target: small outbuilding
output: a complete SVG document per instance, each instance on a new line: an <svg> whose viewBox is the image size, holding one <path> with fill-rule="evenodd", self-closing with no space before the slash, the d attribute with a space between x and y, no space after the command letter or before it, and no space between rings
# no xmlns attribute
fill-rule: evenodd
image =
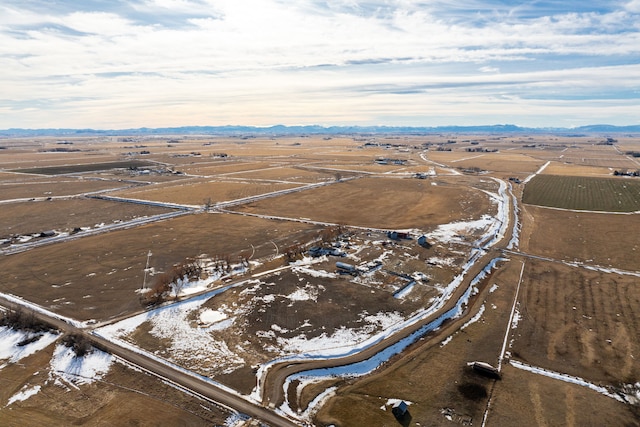
<svg viewBox="0 0 640 427"><path fill-rule="evenodd" d="M408 410L408 406L406 402L404 401L399 401L395 403L394 403L392 407L392 412L394 416L398 419L402 418L407 414Z"/></svg>
<svg viewBox="0 0 640 427"><path fill-rule="evenodd" d="M432 246L428 241L426 236L424 235L423 235L418 238L418 243L420 246L425 248L428 249Z"/></svg>
<svg viewBox="0 0 640 427"><path fill-rule="evenodd" d="M394 240L408 240L412 239L410 234L406 232L392 231L388 231L386 234L389 239Z"/></svg>
<svg viewBox="0 0 640 427"><path fill-rule="evenodd" d="M501 375L498 369L489 364L485 362L475 361L471 363L472 370L479 374L490 378L497 379L501 379Z"/></svg>
<svg viewBox="0 0 640 427"><path fill-rule="evenodd" d="M358 275L358 271L356 267L350 264L345 263L341 262L336 262L336 269L337 267L339 273L344 274L350 274L354 276Z"/></svg>

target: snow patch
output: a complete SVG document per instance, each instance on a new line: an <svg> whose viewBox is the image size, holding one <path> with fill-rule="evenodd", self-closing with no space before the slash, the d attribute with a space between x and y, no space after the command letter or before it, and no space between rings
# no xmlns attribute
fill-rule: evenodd
<svg viewBox="0 0 640 427"><path fill-rule="evenodd" d="M88 384L96 380L102 379L109 370L113 359L111 355L94 348L91 352L81 357L77 357L73 349L62 344L58 344L50 362L51 373L59 377L68 382L76 385L81 384Z"/></svg>
<svg viewBox="0 0 640 427"><path fill-rule="evenodd" d="M518 309L516 307L516 311L515 309L514 314L511 325L511 329L516 329L520 320L521 320L521 316ZM519 303L517 305L519 308Z"/></svg>
<svg viewBox="0 0 640 427"><path fill-rule="evenodd" d="M41 334L35 334L17 330L4 326L0 326L0 360L6 360L10 363L16 363L22 359L47 347L57 339L60 335L49 332ZM23 345L19 345L30 340L34 338L34 341ZM0 365L1 369L5 365Z"/></svg>
<svg viewBox="0 0 640 427"><path fill-rule="evenodd" d="M292 301L317 301L318 291L316 289L309 287L299 288L290 294L284 297Z"/></svg>
<svg viewBox="0 0 640 427"><path fill-rule="evenodd" d="M29 387L25 385L21 390L21 391L12 396L9 400L6 406L9 406L18 401L24 401L31 397L31 396L35 395L40 391L41 387L40 385L32 386L34 387Z"/></svg>
<svg viewBox="0 0 640 427"><path fill-rule="evenodd" d="M208 325L227 319L227 315L219 311L210 309L204 309L200 314L199 318L201 324Z"/></svg>
<svg viewBox="0 0 640 427"><path fill-rule="evenodd" d="M510 364L516 368L555 379L589 388L601 394L627 404L625 397L617 393L612 392L606 388L589 382L581 378L548 370L543 368L531 366L518 361L510 360Z"/></svg>

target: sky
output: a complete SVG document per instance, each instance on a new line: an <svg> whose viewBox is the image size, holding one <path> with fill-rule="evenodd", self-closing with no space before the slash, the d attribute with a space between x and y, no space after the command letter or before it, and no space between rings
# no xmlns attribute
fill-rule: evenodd
<svg viewBox="0 0 640 427"><path fill-rule="evenodd" d="M574 127L589 124L640 125L640 0L542 1L472 0L368 0L2 0L0 7L0 128L91 128L100 129L208 125L361 125L428 126L511 124L535 127Z"/></svg>

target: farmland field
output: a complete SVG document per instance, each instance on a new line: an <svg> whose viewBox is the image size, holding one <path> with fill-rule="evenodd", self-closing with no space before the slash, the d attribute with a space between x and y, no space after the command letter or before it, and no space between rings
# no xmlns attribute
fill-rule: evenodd
<svg viewBox="0 0 640 427"><path fill-rule="evenodd" d="M127 187L131 185L115 180L85 179L80 178L58 177L53 177L46 179L39 179L35 180L27 179L22 179L18 181L13 180L9 182L0 183L0 200L40 198L73 196L93 192L97 192Z"/></svg>
<svg viewBox="0 0 640 427"><path fill-rule="evenodd" d="M523 196L524 203L542 206L579 210L625 212L632 212L640 210L640 180L620 178L601 178L568 176L538 175L526 185Z"/></svg>
<svg viewBox="0 0 640 427"><path fill-rule="evenodd" d="M148 206L137 204L116 204L95 199L83 199L78 198L63 200L54 199L44 203L32 203L26 213L24 207L17 203L5 204L0 211L0 222L4 227L0 232L0 239L12 235L22 235L52 230L59 232L71 232L75 229L99 225L125 221L136 218L170 212L167 208Z"/></svg>
<svg viewBox="0 0 640 427"><path fill-rule="evenodd" d="M639 138L624 138L624 145L605 145L601 136L534 135L366 135L343 136L191 135L73 138L64 152L55 138L3 140L0 162L0 311L18 299L30 317L45 310L86 337L104 339L84 357L75 352L74 364L92 366L88 359L119 347L154 357L163 368L138 365L165 378L203 378L209 391L222 384L249 405L287 417L295 425L326 427L461 425L637 425L640 401L639 325L640 179L611 176L615 167L634 164L625 151L639 150ZM62 325L45 346L27 356L25 348L42 342L37 334L0 327L0 425L214 425L241 426L270 425L258 417L245 419L240 405L226 409L191 393L195 388L178 389L130 366L142 359L111 360L90 385L64 379L53 361L71 332ZM476 360L496 366L502 380L480 374L470 366ZM396 419L391 406L402 399L408 404L408 417Z"/></svg>
<svg viewBox="0 0 640 427"><path fill-rule="evenodd" d="M95 171L126 168L138 168L152 166L154 163L132 160L128 161L103 163L92 163L76 165L53 166L34 168L27 168L15 170L15 172L36 174L49 175L57 175Z"/></svg>
<svg viewBox="0 0 640 427"><path fill-rule="evenodd" d="M113 193L115 195L153 201L177 203L196 205L202 205L208 201L215 202L243 198L287 189L296 188L299 184L262 181L251 181L247 179L239 181L205 180L175 182L162 184L158 186L132 189Z"/></svg>
<svg viewBox="0 0 640 427"><path fill-rule="evenodd" d="M626 383L634 383L640 380L640 366L633 356L640 353L640 343L632 337L640 336L640 325L635 314L640 310L640 292L637 287L637 277L576 268L553 263L548 263L534 260L526 263L526 277L522 285L517 329L513 345L513 357L532 365L579 377L601 384L616 385Z"/></svg>
<svg viewBox="0 0 640 427"><path fill-rule="evenodd" d="M299 194L286 195L279 198L255 202L239 208L242 212L280 216L286 216L294 212L296 217L309 218L313 220L366 227L383 228L410 228L427 229L443 222L466 220L479 217L480 213L491 209L488 201L481 191L444 180L429 181L412 179L384 178L371 178L367 177L306 191ZM484 188L492 188L495 184L489 181L476 180L474 184Z"/></svg>
<svg viewBox="0 0 640 427"><path fill-rule="evenodd" d="M632 270L637 270L640 250L640 242L637 237L640 233L640 222L636 214L613 214L556 210L536 206L526 205L522 209L525 220L522 229L521 249L525 252L572 262L590 263L601 266Z"/></svg>

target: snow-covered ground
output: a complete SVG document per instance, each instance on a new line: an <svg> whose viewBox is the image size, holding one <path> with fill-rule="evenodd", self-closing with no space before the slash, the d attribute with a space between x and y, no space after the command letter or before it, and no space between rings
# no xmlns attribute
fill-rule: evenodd
<svg viewBox="0 0 640 427"><path fill-rule="evenodd" d="M81 384L87 384L100 379L108 372L112 362L112 355L93 348L89 353L81 357L76 356L72 349L61 344L57 344L49 364L49 379L45 384L51 382L66 387L76 387ZM29 356L50 346L59 338L60 334L48 332L35 334L30 332L20 331L2 325L0 329L0 371L8 365L17 363ZM13 403L26 400L40 392L42 385L25 384L19 391L9 398L5 406L9 406Z"/></svg>
<svg viewBox="0 0 640 427"><path fill-rule="evenodd" d="M9 406L14 403L18 401L24 401L32 396L36 395L40 391L41 387L40 385L30 386L32 385L25 385L20 391L9 398L8 403L4 406Z"/></svg>
<svg viewBox="0 0 640 427"><path fill-rule="evenodd" d="M22 359L35 353L47 347L59 337L59 334L48 332L35 334L28 332L20 331L4 326L0 326L0 370L10 363L17 363ZM35 339L33 342L25 343L31 339Z"/></svg>
<svg viewBox="0 0 640 427"><path fill-rule="evenodd" d="M300 388L319 381L339 377L356 377L365 375L371 372L429 332L437 329L447 320L458 317L462 314L472 294L477 291L476 286L495 266L497 262L504 261L504 258L496 258L490 262L486 268L472 280L467 290L457 302L455 306L418 330L395 344L388 347L374 356L364 361L347 365L331 368L318 369L307 371L288 377L283 387L286 396L286 392L293 381L298 381ZM368 340L365 347L360 344L351 348L360 351L381 339L392 335L402 329L418 321L425 316L436 311L443 306L446 299L406 321L387 329ZM294 358L286 357L269 363L260 367L258 374L259 378L264 378L268 369L272 364L281 362L302 359L298 356ZM280 409L291 416L297 416L290 408L287 400ZM261 396L260 385L251 394L254 399L259 400ZM321 355L310 355L306 353L303 358L317 357L322 358L330 357L325 354ZM306 410L312 410L311 405Z"/></svg>
<svg viewBox="0 0 640 427"><path fill-rule="evenodd" d="M61 380L65 383L74 385L87 384L100 379L108 372L114 358L109 354L94 348L88 353L81 357L76 356L73 349L62 344L58 344L55 349L50 364L50 374L52 378Z"/></svg>

